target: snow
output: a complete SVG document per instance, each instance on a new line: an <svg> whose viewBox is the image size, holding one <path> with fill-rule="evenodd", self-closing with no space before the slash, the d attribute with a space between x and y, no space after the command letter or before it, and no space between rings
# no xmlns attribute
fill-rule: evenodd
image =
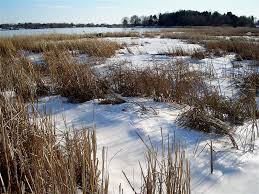
<svg viewBox="0 0 259 194"><path fill-rule="evenodd" d="M95 57L89 56L86 54L81 54L77 51L74 51L73 54L73 58L77 64L86 64L91 66L98 65L102 64L104 61L104 59L100 57ZM45 64L44 57L42 53L24 52L23 51L22 55L32 63L38 65L43 65Z"/></svg>
<svg viewBox="0 0 259 194"><path fill-rule="evenodd" d="M246 39L250 41L254 41L255 42L259 40L258 36L253 36L251 33L250 35L242 36L216 36L216 38L220 38L228 40L233 39Z"/></svg>
<svg viewBox="0 0 259 194"><path fill-rule="evenodd" d="M31 62L38 65L43 65L44 63L44 58L42 53L35 53L27 51L24 51L22 52L23 56L24 56Z"/></svg>
<svg viewBox="0 0 259 194"><path fill-rule="evenodd" d="M174 39L160 39L159 37L155 38L136 38L124 37L122 38L105 38L125 45L126 45L126 48L120 49L114 57L108 59L101 65L94 67L100 72L105 72L106 68L115 64L125 64L132 68L137 68L156 67L161 65L164 66L179 60L183 61L187 63L195 70L209 73L213 73L214 78L207 81L208 85L217 90L221 94L227 97L231 97L235 96L237 92L233 85L233 80L241 76L245 73L249 71L255 71L252 66L253 62L251 61L235 61L235 54L231 54L221 57L212 57L199 60L192 59L188 56L173 57L160 54L172 50L181 49L190 53L196 50L204 50L204 48L197 44L189 44L180 40ZM236 69L232 67L237 66Z"/></svg>
<svg viewBox="0 0 259 194"><path fill-rule="evenodd" d="M169 62L173 60L181 59L187 57L179 57L175 58L160 54L172 50L181 49L190 53L194 50L203 50L204 48L197 44L188 44L180 40L172 39L148 38L134 38L127 37L123 38L106 38L106 39L117 42L127 46L123 49L120 49L115 56L107 60L106 63L99 67L103 68L104 66L108 66L112 64L122 62L126 62L131 64L135 67L143 68L147 66L158 65L164 64Z"/></svg>
<svg viewBox="0 0 259 194"><path fill-rule="evenodd" d="M15 98L16 95L14 91L6 91L4 92L0 92L0 96L1 95L6 99L11 99Z"/></svg>
<svg viewBox="0 0 259 194"><path fill-rule="evenodd" d="M98 105L98 99L80 104L69 104L66 99L59 96L51 96L40 99L37 105L39 112L44 112L46 108L48 113L53 115L57 128L62 132L68 127L78 129L86 127L92 130L94 127L97 133L99 156L101 156L101 151L102 147L108 148L108 168L110 180L109 186L111 193L117 193L120 182L124 189L124 193L132 193L126 180L122 173L122 169L133 183L134 187L139 188L141 185L139 163L144 164L144 155L146 148L141 141L138 134L142 136L146 141L149 137L155 146L159 146L161 142L161 127L166 138L168 133L171 140L174 136L186 145L186 153L191 162L191 167L192 193L197 194L241 194L245 193L254 194L258 194L259 186L259 140L255 140L255 152L249 152L246 148L244 144L246 137L245 129L251 129L251 123L242 126L235 131L233 135L238 139L238 143L240 150L233 149L228 138L212 134L206 134L177 126L176 121L177 117L186 107L171 103L158 103L150 99L136 98L125 98L126 103L118 105ZM128 48L120 49L114 57L108 59L100 65L93 67L100 71L105 71L106 68L115 63L125 62L130 64L133 68L141 68L154 65L165 65L170 62L181 59L188 62L194 70L200 70L204 72L213 72L214 76L211 80L207 80L208 85L217 88L220 93L231 98L236 92L232 85L234 75L242 75L244 72L252 70L248 68L251 61L234 62L234 53L223 57L217 57L207 58L200 60L193 60L189 57L171 57L159 54L170 49L180 48L191 52L195 49L204 49L202 46L194 44L188 44L179 40L152 38L107 38L109 39L127 45ZM214 173L210 175L210 154L208 144L212 139L214 151ZM88 60L88 56L84 55L78 57L79 62ZM147 108L146 112L142 108L143 106ZM234 69L233 66L239 66ZM259 100L257 97L257 105Z"/></svg>
<svg viewBox="0 0 259 194"><path fill-rule="evenodd" d="M202 49L201 45L195 44L187 44L180 40L174 39L170 39L150 38L126 38L122 37L124 38L106 38L112 41L115 41L122 44L126 44L130 49L134 55L141 54L147 54L152 55L167 51L169 50L167 49L182 49L186 51L191 51L194 49Z"/></svg>
<svg viewBox="0 0 259 194"><path fill-rule="evenodd" d="M259 141L255 141L256 151L253 153L232 149L231 144L227 138L219 136L206 134L188 129L178 127L175 122L178 114L185 108L175 104L171 104L154 102L150 99L132 98L125 98L127 103L116 105L98 105L96 100L80 104L69 104L66 99L58 96L51 96L40 100L38 104L39 112L45 110L54 116L58 130L65 130L65 123L68 127L75 128L87 127L90 129L95 126L98 140L99 156L101 156L101 150L103 146L108 148L108 168L110 179L110 190L116 192L120 183L123 185L124 193L132 193L122 173L122 169L132 181L134 176L134 186L138 189L142 182L136 177L140 177L138 161L144 164L144 155L146 148L138 137L137 133L146 139L150 138L154 145L159 146L161 141L161 127L165 136L169 134L171 141L174 135L186 145L187 155L191 162L192 189L192 193L220 194L227 193L231 194L244 193L254 194L258 193L259 186L258 182L259 172L255 170L259 168L259 156L258 151ZM214 173L210 175L209 159L210 157L209 148L205 145L212 139L215 152ZM143 111L140 106L145 106L148 111ZM199 140L199 146L196 145ZM65 122L63 118L66 118Z"/></svg>

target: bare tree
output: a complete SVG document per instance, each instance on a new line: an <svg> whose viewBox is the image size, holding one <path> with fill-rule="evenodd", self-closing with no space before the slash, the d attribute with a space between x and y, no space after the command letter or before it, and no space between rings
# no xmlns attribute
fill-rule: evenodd
<svg viewBox="0 0 259 194"><path fill-rule="evenodd" d="M122 17L122 23L124 27L127 27L129 23L129 18L128 17L124 17L123 19Z"/></svg>
<svg viewBox="0 0 259 194"><path fill-rule="evenodd" d="M137 15L133 15L130 19L130 23L135 26L140 25L141 21L141 20Z"/></svg>

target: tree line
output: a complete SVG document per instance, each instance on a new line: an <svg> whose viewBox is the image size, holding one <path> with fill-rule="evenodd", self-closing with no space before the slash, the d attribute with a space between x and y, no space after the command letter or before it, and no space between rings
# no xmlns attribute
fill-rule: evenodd
<svg viewBox="0 0 259 194"><path fill-rule="evenodd" d="M121 27L121 24L111 24L113 25L107 24L96 24L92 23L84 24L64 23L19 23L17 24L0 24L0 28L3 29L8 30L25 29L38 29L55 28L71 28L88 27Z"/></svg>
<svg viewBox="0 0 259 194"><path fill-rule="evenodd" d="M164 27L173 26L228 26L239 27L237 26L244 27L254 27L256 22L253 16L246 17L248 16L237 16L230 12L222 14L216 11L214 12L210 12L206 11L202 12L189 10L180 10L180 11L169 13L165 13L157 15L143 16L140 17L136 15L131 16L130 18L126 17L122 18L122 24L124 27L135 26L166 26Z"/></svg>
<svg viewBox="0 0 259 194"><path fill-rule="evenodd" d="M259 25L259 19L256 23L254 16L246 17L248 16L237 16L230 12L222 14L218 12L210 12L206 11L202 12L189 10L180 10L180 11L169 13L165 13L157 15L143 16L140 17L136 15L129 17L124 17L122 20L122 24L97 24L91 23L85 24L63 23L29 23L7 24L0 24L0 28L3 29L13 30L18 29L34 29L57 28L66 28L89 27L124 27L147 26L152 26L150 27L157 26L165 27L174 26L225 26L223 25L237 27L237 26L246 27L254 27L255 25Z"/></svg>

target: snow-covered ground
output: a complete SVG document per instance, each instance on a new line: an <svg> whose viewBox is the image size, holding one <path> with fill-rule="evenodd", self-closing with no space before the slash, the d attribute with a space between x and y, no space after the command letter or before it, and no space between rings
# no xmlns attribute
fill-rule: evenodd
<svg viewBox="0 0 259 194"><path fill-rule="evenodd" d="M173 39L148 38L147 38L106 38L108 39L126 45L125 48L118 51L116 56L111 58L106 61L105 65L109 65L123 61L131 63L135 67L143 68L147 66L156 65L160 65L166 63L171 60L175 60L183 58L183 57L174 58L169 56L163 55L161 54L174 50L181 49L190 53L196 50L203 50L204 48L197 44L187 44L181 40Z"/></svg>
<svg viewBox="0 0 259 194"><path fill-rule="evenodd" d="M137 133L146 139L150 137L153 143L158 146L161 140L161 127L166 138L168 133L171 139L175 133L177 139L186 144L187 155L191 162L191 175L192 193L197 194L242 194L246 193L251 194L259 194L259 141L255 140L255 149L254 153L242 151L245 135L244 131L251 128L251 124L247 124L237 129L234 135L238 140L240 150L233 149L229 139L211 134L206 134L188 129L178 127L175 122L179 113L185 108L175 104L153 102L151 99L133 98L126 98L126 103L118 105L98 105L97 100L80 104L69 104L66 99L58 96L52 96L40 100L38 104L39 111L46 108L49 113L53 115L58 129L64 130L66 126L78 129L82 127L95 128L97 133L99 151L99 155L103 146L108 148L108 169L110 177L110 189L111 193L118 193L119 184L122 183L125 194L132 193L132 192L121 170L125 171L136 189L141 185L140 176L139 161L144 164L144 154L146 150ZM164 65L173 60L185 60L195 69L207 72L212 71L214 75L213 79L207 81L211 86L216 87L223 94L230 97L236 92L232 85L232 80L234 75L241 74L251 62L247 61L236 64L233 54L222 57L206 58L202 60L193 60L189 57L171 57L160 54L166 51L179 48L190 52L194 49L204 49L201 45L188 44L179 40L152 38L109 38L110 40L117 41L128 46L123 49L119 50L115 56L107 60L103 64L93 67L101 71L113 64L123 61L130 63L133 67L140 68L151 66L155 64ZM214 173L210 175L210 157L209 148L206 144L213 140L214 154ZM32 61L42 60L40 56L35 56ZM88 56L84 56L79 59L85 60ZM143 111L142 106L146 106L147 110ZM234 69L233 66L239 66Z"/></svg>
<svg viewBox="0 0 259 194"><path fill-rule="evenodd" d="M122 169L132 181L137 189L140 185L139 162L144 163L144 155L146 148L139 138L137 133L147 140L150 137L154 145L159 146L161 139L161 127L165 136L169 135L172 141L174 135L182 142L186 144L187 155L191 162L192 189L192 193L221 194L221 193L236 194L242 193L257 194L259 189L259 149L259 141L255 141L255 152L253 153L233 149L230 142L227 138L214 135L210 135L188 129L178 127L175 122L177 115L182 111L183 107L171 104L154 102L150 99L130 98L126 98L127 103L116 105L98 105L96 101L87 102L82 104L71 104L66 102L66 99L58 96L54 96L41 99L38 105L39 110L45 110L45 108L54 116L58 129L64 130L65 126L77 128L86 127L91 128L95 125L98 141L99 155L103 146L108 148L108 169L110 177L110 189L111 193L117 193L120 182L124 189L124 193L132 193L122 173ZM209 147L205 145L211 140L212 139L215 152L214 173L210 175L210 156ZM239 129L236 134L241 136L243 130ZM140 106L145 106L148 111L143 111ZM242 141L238 141L242 148Z"/></svg>
<svg viewBox="0 0 259 194"><path fill-rule="evenodd" d="M115 64L125 63L130 65L131 67L136 68L142 69L142 68L169 64L175 61L179 60L183 61L187 63L195 70L202 71L208 73L212 73L214 77L212 80L208 80L208 84L217 89L219 93L226 96L231 97L236 94L236 90L233 86L233 79L235 79L242 75L244 72L251 71L255 71L251 65L252 61L235 61L235 54L230 54L223 57L215 57L207 58L200 60L191 59L191 56L185 56L173 57L160 54L165 53L169 51L180 49L187 52L191 53L195 50L199 50L203 51L205 49L203 47L197 44L189 44L180 40L174 39L160 39L159 37L155 38L133 38L127 37L125 38L106 38L108 39L126 45L125 49L120 49L114 57L108 59L104 64L96 66L96 68L103 72L108 67ZM259 67L255 67L258 71L259 71ZM234 68L232 67L237 66Z"/></svg>

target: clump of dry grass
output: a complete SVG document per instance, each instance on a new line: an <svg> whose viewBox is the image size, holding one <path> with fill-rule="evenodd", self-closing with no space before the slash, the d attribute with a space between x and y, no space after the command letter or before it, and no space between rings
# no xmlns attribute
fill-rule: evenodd
<svg viewBox="0 0 259 194"><path fill-rule="evenodd" d="M11 73L10 69L11 69L9 65L6 62L6 58L1 56L0 57L0 91L6 91L10 89L11 87L11 82L10 84L11 77Z"/></svg>
<svg viewBox="0 0 259 194"><path fill-rule="evenodd" d="M225 126L225 124L221 124L217 122L219 120L217 120L213 117L208 116L206 111L203 110L198 108L191 108L191 109L181 114L177 121L177 123L181 126L187 127L193 129L200 131L206 132L208 133L213 131L218 132L219 130L222 135L222 131L225 129L229 132L228 127Z"/></svg>
<svg viewBox="0 0 259 194"><path fill-rule="evenodd" d="M109 104L115 105L122 104L126 102L124 99L117 97L113 97L115 98L111 98L101 99L98 104L103 105L111 105Z"/></svg>
<svg viewBox="0 0 259 194"><path fill-rule="evenodd" d="M178 48L174 49L168 49L168 50L164 52L160 52L159 55L165 55L174 57L183 56L189 56L191 55L190 52L187 51L182 48Z"/></svg>
<svg viewBox="0 0 259 194"><path fill-rule="evenodd" d="M19 100L12 102L2 97L0 99L0 183L0 193L62 193L67 194L76 193L79 188L85 193L108 193L108 180L103 180L101 185L101 172L98 168L98 160L96 154L97 150L96 145L96 137L95 132L90 132L85 129L80 132L65 134L61 142L57 137L56 130L49 118L39 118L35 111L29 113L27 105Z"/></svg>
<svg viewBox="0 0 259 194"><path fill-rule="evenodd" d="M47 95L50 89L44 84L43 77L42 69L35 66L25 58L17 54L15 56L11 55L11 56L0 57L0 68L1 72L0 81L0 87L1 91L15 91L16 95L25 100L30 100L30 98L35 98L35 97Z"/></svg>
<svg viewBox="0 0 259 194"><path fill-rule="evenodd" d="M81 53L87 54L89 56L99 57L103 57L108 58L115 55L116 51L123 47L119 44L111 41L106 40L90 39L83 39L81 40L69 41L57 43L55 46L59 48L59 49L73 51L78 51ZM51 49L47 49L50 51L51 51Z"/></svg>
<svg viewBox="0 0 259 194"><path fill-rule="evenodd" d="M187 41L188 43L197 44L201 43L205 40L209 39L213 39L213 37L209 37L205 35L203 35L199 33L193 32L178 32L180 33L174 32L170 32L170 31L168 32L163 32L160 37L162 38L173 39L179 39Z"/></svg>
<svg viewBox="0 0 259 194"><path fill-rule="evenodd" d="M146 31L142 33L142 36L146 38L151 38L160 37L161 33L160 31L154 31L150 32Z"/></svg>
<svg viewBox="0 0 259 194"><path fill-rule="evenodd" d="M259 36L259 31L257 28L241 27L233 28L235 27L211 27L205 26L207 27L193 27L177 28L161 30L161 33L167 35L172 35L174 39L174 35L179 36L176 34L181 34L188 39L188 35L190 38L193 34L194 36L206 37L211 37L211 38L219 36Z"/></svg>
<svg viewBox="0 0 259 194"><path fill-rule="evenodd" d="M90 57L101 58L106 58L115 55L116 50L121 49L121 45L107 40L83 38L83 36L75 35L41 35L39 36L21 36L10 38L0 38L0 45L1 52L0 56L1 62L0 66L1 74L1 79L0 83L1 91L14 91L17 95L25 100L48 94L49 90L48 85L54 88L57 93L62 95L68 97L70 101L77 102L83 102L91 99L95 97L104 97L103 95L106 91L107 87L104 82L95 76L89 67L85 65L78 65L77 63L70 53L83 53ZM33 64L23 57L21 51L43 52L46 64L41 66ZM49 80L50 76L54 82L46 84L44 80Z"/></svg>
<svg viewBox="0 0 259 194"><path fill-rule="evenodd" d="M4 57L8 56L8 57L16 53L16 49L14 45L13 46L12 42L6 39L0 39L0 56Z"/></svg>
<svg viewBox="0 0 259 194"><path fill-rule="evenodd" d="M112 86L115 92L118 93L122 94L124 96L144 96L142 97L152 96L156 91L156 90L160 89L159 93L163 96L168 97L169 93L169 80L163 80L159 79L159 75L155 75L154 71L152 69L148 68L144 70L135 69L128 67L123 63L122 64L114 65L109 70L107 78L108 83ZM159 88L157 87L162 81L163 83L163 88Z"/></svg>
<svg viewBox="0 0 259 194"><path fill-rule="evenodd" d="M92 71L89 66L85 65L77 64L70 53L66 52L60 52L57 48L49 52L45 52L44 57L49 67L51 76L56 93L68 98L72 102L83 102L97 98L102 98L107 91L107 87L104 81L98 78Z"/></svg>
<svg viewBox="0 0 259 194"><path fill-rule="evenodd" d="M240 100L245 108L246 108L247 115L251 118L253 117L258 118L259 112L256 107L256 101L255 99L257 95L257 91L259 90L259 74L256 72L254 72L247 75L245 75L241 78L239 80L235 80L236 87L239 89L240 93Z"/></svg>
<svg viewBox="0 0 259 194"><path fill-rule="evenodd" d="M189 56L193 59L200 60L205 58L207 54L206 53L206 52L199 49L195 49L187 51L182 48L177 48L175 49L169 49L165 52L160 52L159 55L165 55L173 57L185 56Z"/></svg>
<svg viewBox="0 0 259 194"><path fill-rule="evenodd" d="M207 53L204 51L198 49L194 49L192 53L191 52L191 57L192 59L201 60L207 57Z"/></svg>
<svg viewBox="0 0 259 194"><path fill-rule="evenodd" d="M25 100L30 100L31 97L36 98L40 96L44 96L48 94L49 93L49 89L44 83L43 78L41 74L35 67L35 66L26 59L22 57L19 62L15 64L15 66L13 70L13 88L16 94L17 95Z"/></svg>
<svg viewBox="0 0 259 194"><path fill-rule="evenodd" d="M174 101L179 103L183 103L191 100L189 97L193 94L197 94L197 92L204 87L204 82L202 81L204 76L198 72L190 71L188 64L181 61L177 61L177 62L163 66L163 67L160 66L156 68L135 69L128 67L124 64L115 65L108 71L107 81L116 93L120 93L124 96L132 96L153 97L157 101Z"/></svg>
<svg viewBox="0 0 259 194"><path fill-rule="evenodd" d="M114 55L116 51L122 47L120 44L110 41L106 40L96 39L85 38L79 35L42 35L38 36L19 36L11 38L0 38L0 45L1 55L6 55L12 53L16 53L20 51L29 51L39 53L47 50L50 51L55 47L58 47L60 50L79 51L90 56L101 57L110 57Z"/></svg>
<svg viewBox="0 0 259 194"><path fill-rule="evenodd" d="M46 35L41 35L21 36L17 36L9 38L0 38L0 41L7 41L11 43L13 47L14 47L18 50L26 50L36 52L42 52L47 43L54 42L66 41L77 40L84 38L84 36L82 35L72 35L54 34L50 34Z"/></svg>
<svg viewBox="0 0 259 194"><path fill-rule="evenodd" d="M124 32L113 32L97 33L93 33L85 35L87 37L91 38L106 37L116 37L114 38L119 37L140 37L140 33L138 32L130 31L126 31Z"/></svg>
<svg viewBox="0 0 259 194"><path fill-rule="evenodd" d="M181 126L205 132L211 133L211 132L223 135L227 135L230 139L234 147L238 148L237 144L234 138L231 134L236 125L243 125L245 121L256 120L256 118L255 89L253 93L249 92L246 94L241 95L236 98L229 98L219 95L218 92L212 92L208 91L201 94L202 95L197 97L192 96L193 101L190 109L180 114L177 120L178 124Z"/></svg>
<svg viewBox="0 0 259 194"><path fill-rule="evenodd" d="M204 90L203 94L202 92L200 96L193 97L193 103L191 104L193 108L189 111L186 112L186 114L185 118L192 115L188 113L194 112L194 115L200 113L220 120L229 124L233 126L243 124L244 121L252 117L250 113L251 109L247 109L246 105L250 103L242 100L242 98L231 99L220 95L219 96L218 92L211 92ZM203 126L201 129L202 131L211 132L210 124L208 124L206 130ZM199 129L199 127L192 127L195 129Z"/></svg>
<svg viewBox="0 0 259 194"><path fill-rule="evenodd" d="M238 146L235 139L234 138L231 133L232 129L227 123L219 119L211 114L207 111L198 107L194 107L181 114L178 119L177 122L180 126L189 127L187 128L193 129L204 132L211 133L211 132L223 135L228 135L234 147L238 149Z"/></svg>
<svg viewBox="0 0 259 194"><path fill-rule="evenodd" d="M211 52L219 52L219 50L229 53L236 53L240 61L241 60L259 60L259 45L248 40L240 39L231 39L229 40L222 40L212 41L208 41L205 43L205 47Z"/></svg>
<svg viewBox="0 0 259 194"><path fill-rule="evenodd" d="M240 91L236 96L237 97L228 98L221 95L216 91L211 91L211 89L205 87L198 95L194 95L190 93L190 101L186 104L190 105L190 109L183 113L179 115L178 121L178 125L206 132L212 132L220 134L229 136L232 143L234 147L238 147L234 139L231 134L234 128L238 125L242 125L248 121L255 121L258 116L258 110L256 110L256 103L255 99L256 95L256 91L259 87L259 77L257 72L251 73L249 69L249 72L246 72L243 78L239 77L236 81L237 87Z"/></svg>
<svg viewBox="0 0 259 194"><path fill-rule="evenodd" d="M123 171L123 173L134 193L147 194L165 193L172 194L174 193L179 194L190 194L191 192L190 164L188 159L186 157L185 152L181 145L174 142L171 144L168 136L168 141L164 142L163 134L162 133L161 154L160 154L151 142L150 146L140 137L146 146L148 151L145 155L145 163L146 161L145 169L140 163L140 170L143 181L140 191L136 191L136 190L132 185L127 175Z"/></svg>

